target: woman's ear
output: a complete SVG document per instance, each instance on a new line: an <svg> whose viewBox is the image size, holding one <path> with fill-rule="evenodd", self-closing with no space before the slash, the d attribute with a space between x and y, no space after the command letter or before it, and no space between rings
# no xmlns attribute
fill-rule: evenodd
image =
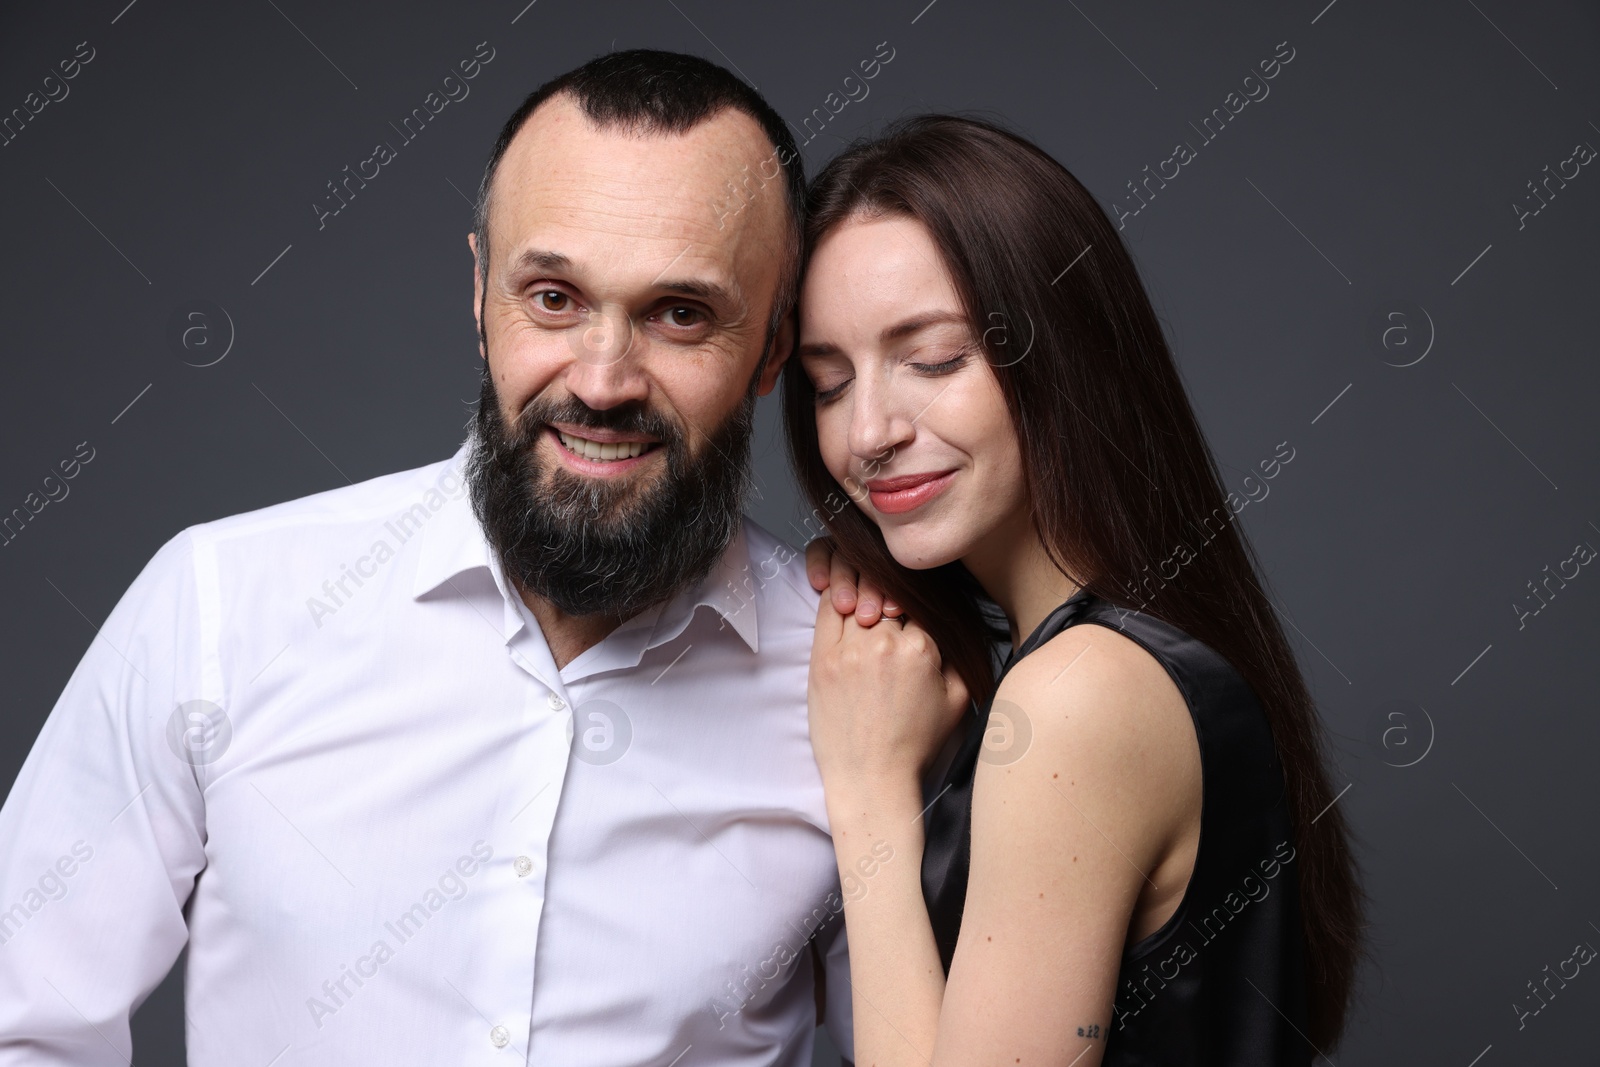
<svg viewBox="0 0 1600 1067"><path fill-rule="evenodd" d="M768 395L775 388L779 374L794 350L796 331L796 313L792 310L781 322L772 342L771 350L762 369L757 391L760 396Z"/></svg>

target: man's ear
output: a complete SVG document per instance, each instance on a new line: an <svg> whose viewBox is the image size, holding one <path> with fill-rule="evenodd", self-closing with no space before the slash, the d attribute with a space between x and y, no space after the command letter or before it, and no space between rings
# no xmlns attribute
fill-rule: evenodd
<svg viewBox="0 0 1600 1067"><path fill-rule="evenodd" d="M758 385L758 395L763 396L770 394L775 387L780 373L794 350L796 335L796 313L791 311L781 322L778 330L773 339L772 350L764 367Z"/></svg>
<svg viewBox="0 0 1600 1067"><path fill-rule="evenodd" d="M483 335L483 326L481 319L483 296L483 278L479 263L479 259L475 233L469 232L467 238L473 257L473 287L472 310L480 339L479 343L480 357L486 360L487 358L482 339Z"/></svg>

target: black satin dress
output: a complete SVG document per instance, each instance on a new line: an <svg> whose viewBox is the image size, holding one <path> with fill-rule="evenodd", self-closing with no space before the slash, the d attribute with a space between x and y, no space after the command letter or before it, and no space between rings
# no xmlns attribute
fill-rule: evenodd
<svg viewBox="0 0 1600 1067"><path fill-rule="evenodd" d="M1104 1030L1106 1067L1214 1065L1308 1065L1315 1054L1306 1037L1305 958L1294 847L1282 773L1263 710L1249 685L1223 657L1177 628L1146 614L1124 610L1083 591L1053 611L1007 659L1001 673L1069 626L1098 623L1137 641L1164 666L1187 702L1199 741L1202 771L1201 831L1193 875L1177 910L1161 928L1124 950L1112 1015ZM928 812L921 884L947 974L961 923L969 869L972 786L989 715L987 706L973 720L938 788L945 788Z"/></svg>

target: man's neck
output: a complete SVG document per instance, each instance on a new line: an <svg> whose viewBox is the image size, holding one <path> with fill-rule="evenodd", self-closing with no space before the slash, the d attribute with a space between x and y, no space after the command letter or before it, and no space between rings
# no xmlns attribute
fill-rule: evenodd
<svg viewBox="0 0 1600 1067"><path fill-rule="evenodd" d="M614 616L600 614L576 616L567 614L548 601L519 587L518 592L539 625L557 668L561 669L588 649L599 643L624 620Z"/></svg>

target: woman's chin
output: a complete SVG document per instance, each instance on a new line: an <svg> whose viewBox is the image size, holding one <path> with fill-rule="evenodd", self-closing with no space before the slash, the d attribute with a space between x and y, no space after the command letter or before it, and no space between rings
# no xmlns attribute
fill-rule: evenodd
<svg viewBox="0 0 1600 1067"><path fill-rule="evenodd" d="M948 538L916 537L911 529L901 528L890 533L886 530L885 543L890 553L900 565L912 570L923 570L936 568L957 560L963 555L963 549Z"/></svg>

